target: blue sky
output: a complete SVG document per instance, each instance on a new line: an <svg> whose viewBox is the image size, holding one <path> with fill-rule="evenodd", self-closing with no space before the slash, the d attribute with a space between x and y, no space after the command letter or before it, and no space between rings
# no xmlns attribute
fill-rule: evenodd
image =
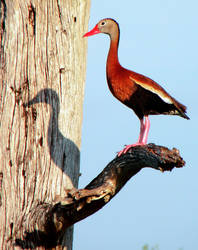
<svg viewBox="0 0 198 250"><path fill-rule="evenodd" d="M174 97L188 107L187 112L191 119L190 121L174 116L150 116L151 126L148 141L171 148L175 147L179 149L182 156L186 162L186 166L182 169L175 169L171 172L162 173L151 169L144 169L130 180L115 198L100 211L75 225L74 242L74 250L101 250L110 249L141 250L146 243L151 247L158 245L160 250L193 250L198 249L198 218L197 214L198 208L198 169L196 158L198 143L197 125L198 121L197 109L198 105L198 89L197 85L198 77L197 69L198 55L198 2L194 0L185 1L169 0L132 1L92 0L90 16L89 30L93 28L100 19L108 17L116 19L120 25L121 33L119 51L119 58L122 66L150 77L161 85ZM115 156L116 152L122 149L124 145L136 142L139 132L139 120L133 112L115 99L111 94L107 86L105 69L106 65L106 59L109 47L109 37L101 34L88 38L88 49L87 76L85 93L81 158L81 174L79 186L81 188L88 184Z"/></svg>

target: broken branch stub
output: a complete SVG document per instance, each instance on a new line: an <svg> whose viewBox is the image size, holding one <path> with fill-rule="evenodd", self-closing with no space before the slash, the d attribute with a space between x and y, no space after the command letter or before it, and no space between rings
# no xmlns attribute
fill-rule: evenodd
<svg viewBox="0 0 198 250"><path fill-rule="evenodd" d="M109 163L99 175L95 178L83 189L78 189L66 190L66 197L57 197L55 208L63 210L62 216L64 217L65 227L67 227L81 220L94 213L101 208L115 196L131 177L138 173L142 168L147 167L162 171L171 171L174 167L178 168L183 167L185 163L179 154L178 150L174 148L171 151L167 148L162 146L158 146L154 144L150 144L143 146L137 146L130 149L127 153L116 158Z"/></svg>
<svg viewBox="0 0 198 250"><path fill-rule="evenodd" d="M153 144L149 144L144 146L137 146L132 148L125 154L112 160L97 177L92 180L84 189L78 189L66 190L65 197L57 196L55 200L52 204L43 204L45 209L42 208L42 204L39 204L38 213L32 209L32 216L36 216L35 223L36 232L33 230L26 235L25 240L17 239L19 241L27 244L33 244L32 239L34 239L34 246L38 236L39 240L39 244L50 246L56 244L64 233L66 228L87 217L99 210L113 198L117 194L130 178L136 174L143 168L147 167L162 171L171 171L174 167L179 168L184 166L185 162L181 157L178 150L174 148L171 150L165 147ZM42 216L38 216L40 210L42 210Z"/></svg>

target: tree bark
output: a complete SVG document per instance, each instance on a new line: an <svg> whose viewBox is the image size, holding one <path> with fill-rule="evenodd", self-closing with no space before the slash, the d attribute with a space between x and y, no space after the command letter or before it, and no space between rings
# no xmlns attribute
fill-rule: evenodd
<svg viewBox="0 0 198 250"><path fill-rule="evenodd" d="M0 4L1 13L0 20L0 106L0 136L1 140L0 151L0 249L15 249L13 237L22 238L25 232L30 230L33 217L28 216L34 207L41 203L51 202L57 194L63 196L65 187L71 189L78 186L81 135L82 115L86 62L86 40L81 37L87 30L90 4L90 0L68 1L54 0L39 1L33 0L2 0ZM57 249L72 249L72 227L69 227L58 243L53 246ZM37 249L44 249L38 243Z"/></svg>

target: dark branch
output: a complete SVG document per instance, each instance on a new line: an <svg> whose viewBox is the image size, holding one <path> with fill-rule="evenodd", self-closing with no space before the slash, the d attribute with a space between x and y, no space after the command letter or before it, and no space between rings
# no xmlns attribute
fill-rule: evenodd
<svg viewBox="0 0 198 250"><path fill-rule="evenodd" d="M65 197L57 197L53 204L41 204L32 211L32 217L36 217L35 226L38 230L29 231L26 235L24 240L16 240L16 245L21 245L28 242L36 246L36 241L46 246L51 246L57 243L58 239L60 239L66 229L70 226L94 213L100 209L106 204L115 196L131 177L138 173L141 169L147 167L162 171L171 171L174 167L178 168L183 167L185 163L179 154L178 150L173 148L172 150L161 146L157 146L153 144L149 144L144 146L137 146L132 148L125 154L117 157L108 164L100 174L83 189L78 189L66 190L66 193Z"/></svg>

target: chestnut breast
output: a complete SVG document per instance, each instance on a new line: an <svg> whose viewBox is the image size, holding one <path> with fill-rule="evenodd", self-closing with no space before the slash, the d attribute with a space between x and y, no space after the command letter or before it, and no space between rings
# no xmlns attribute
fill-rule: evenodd
<svg viewBox="0 0 198 250"><path fill-rule="evenodd" d="M114 69L108 70L107 73L107 80L109 88L111 92L117 99L123 103L130 100L130 99L133 94L137 89L137 88L136 84L132 81L131 81L129 77L130 75L130 71L121 67L117 67Z"/></svg>

